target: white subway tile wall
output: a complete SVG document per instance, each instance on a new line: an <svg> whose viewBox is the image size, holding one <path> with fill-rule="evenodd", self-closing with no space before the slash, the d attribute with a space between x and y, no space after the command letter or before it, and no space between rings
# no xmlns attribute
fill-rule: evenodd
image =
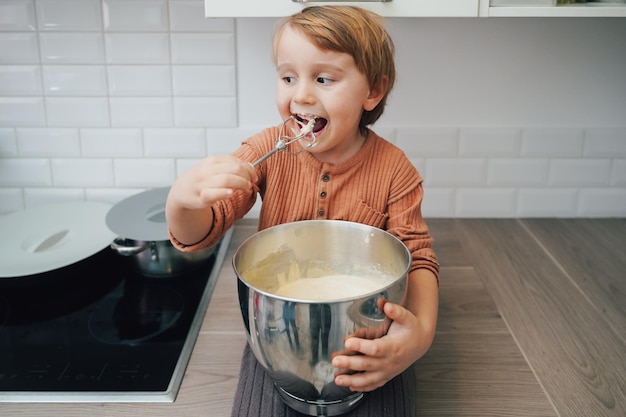
<svg viewBox="0 0 626 417"><path fill-rule="evenodd" d="M99 31L102 27L102 14L100 4L100 0L36 0L37 27L41 30L46 30L53 31L57 30L86 31Z"/></svg>
<svg viewBox="0 0 626 417"><path fill-rule="evenodd" d="M42 83L41 68L37 66L5 66L0 68L0 94L6 96L17 95L26 96L42 94Z"/></svg>
<svg viewBox="0 0 626 417"><path fill-rule="evenodd" d="M17 145L20 155L26 157L80 157L79 137L77 129L66 128L62 129L32 128L25 128L17 130Z"/></svg>
<svg viewBox="0 0 626 417"><path fill-rule="evenodd" d="M113 203L148 188L166 186L206 155L231 153L242 140L264 128L240 113L271 91L272 78L260 85L254 67L262 55L271 60L271 50L258 51L269 44L271 22L205 18L202 0L0 0L0 214L51 202L88 199ZM490 123L471 125L467 123L423 125L406 116L403 123L381 121L374 130L403 149L424 178L425 194L423 209L425 217L626 217L626 128L623 121L584 125L555 122L553 126L516 123L507 118L505 125ZM417 66L399 59L399 73L405 76ZM396 39L400 51L412 40ZM249 215L258 215L258 204ZM258 34L268 37L257 43ZM406 21L401 26L412 30ZM426 28L434 22L423 22Z"/></svg>

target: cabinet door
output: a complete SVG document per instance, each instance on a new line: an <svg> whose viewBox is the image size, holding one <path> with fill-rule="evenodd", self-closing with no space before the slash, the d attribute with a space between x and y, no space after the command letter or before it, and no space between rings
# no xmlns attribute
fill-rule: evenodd
<svg viewBox="0 0 626 417"><path fill-rule="evenodd" d="M474 17L478 16L478 6L479 0L410 0L370 1L341 2L332 0L326 1L313 1L297 2L290 0L205 0L205 11L207 17L274 17L290 15L299 11L304 7L312 5L355 5L372 10L384 16L403 17L434 17L443 16Z"/></svg>

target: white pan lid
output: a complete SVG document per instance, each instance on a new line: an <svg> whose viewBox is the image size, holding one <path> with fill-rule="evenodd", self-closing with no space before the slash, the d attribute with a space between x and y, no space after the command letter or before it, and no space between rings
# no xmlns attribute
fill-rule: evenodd
<svg viewBox="0 0 626 417"><path fill-rule="evenodd" d="M110 244L116 236L106 227L105 216L112 205L99 202L77 201L63 203L49 204L14 212L0 217L0 228L2 235L0 242L0 252L2 259L0 263L0 278L13 278L47 272L73 264L99 252Z"/></svg>
<svg viewBox="0 0 626 417"><path fill-rule="evenodd" d="M161 241L169 239L168 229L165 218L165 204L169 190L169 186L163 188L157 188L138 193L123 200L113 206L108 213L106 217L106 223L110 229L120 237L140 241Z"/></svg>

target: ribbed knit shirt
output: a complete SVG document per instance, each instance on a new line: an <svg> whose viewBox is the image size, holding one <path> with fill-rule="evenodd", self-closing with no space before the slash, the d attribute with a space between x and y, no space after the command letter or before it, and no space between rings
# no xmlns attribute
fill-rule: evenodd
<svg viewBox="0 0 626 417"><path fill-rule="evenodd" d="M259 194L262 200L258 229L262 230L275 225L303 220L341 220L361 223L385 230L399 238L407 247L412 255L411 271L418 268L428 268L438 277L439 265L432 247L433 240L421 213L421 204L423 196L422 179L418 172L401 150L370 130L364 144L356 154L344 162L335 165L318 161L312 154L306 151L297 154L281 151L274 154L258 166L259 181L253 191L236 190L230 198L218 202L212 206L214 221L211 230L203 240L193 245L183 245L170 235L174 245L185 251L191 251L215 245L232 225L253 207ZM252 163L274 148L279 129L273 127L264 130L248 139L234 152L235 156ZM286 150L294 152L302 147L298 144L291 144Z"/></svg>

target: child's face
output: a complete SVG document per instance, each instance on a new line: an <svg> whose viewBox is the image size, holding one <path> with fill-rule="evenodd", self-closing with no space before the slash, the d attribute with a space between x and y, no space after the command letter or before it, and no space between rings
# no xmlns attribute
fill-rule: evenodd
<svg viewBox="0 0 626 417"><path fill-rule="evenodd" d="M383 96L371 92L366 76L358 70L350 54L321 50L299 31L286 26L279 38L276 47L275 58L278 75L276 95L277 106L282 118L286 119L293 115L299 117L314 116L325 119L326 124L317 123L315 133L318 138L318 144L309 151L325 162L338 162L344 159L362 144L362 138L358 127L362 110L372 110Z"/></svg>

